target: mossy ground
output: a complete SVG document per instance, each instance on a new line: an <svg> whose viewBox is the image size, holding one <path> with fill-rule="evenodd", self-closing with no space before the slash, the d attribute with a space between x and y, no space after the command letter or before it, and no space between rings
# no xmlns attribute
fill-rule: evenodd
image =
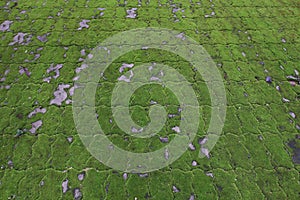
<svg viewBox="0 0 300 200"><path fill-rule="evenodd" d="M0 199L73 199L73 188L80 188L84 199L189 199L192 194L197 199L299 199L299 164L294 163L292 157L294 153L288 143L293 140L299 143L297 139L300 110L300 85L293 86L287 81L286 76L293 75L296 68L300 71L300 3L295 0L266 1L232 0L227 1L191 0L179 1L175 0L139 1L59 0L54 1L38 0L21 0L17 2L4 0L0 2L0 24L6 20L13 21L8 30L0 31L0 78L5 77L4 81L0 82L0 148ZM221 137L211 154L211 158L198 159L199 146L198 139L204 136L209 124L210 114L210 100L208 90L201 76L193 71L189 63L173 54L158 50L137 51L126 54L115 60L105 74L109 81L103 82L96 95L96 110L99 115L99 122L111 140L117 145L128 150L138 152L152 151L163 146L158 136L145 140L133 138L121 132L113 120L110 105L111 92L119 75L118 68L124 63L133 63L160 62L173 67L186 77L192 84L198 98L202 115L198 134L194 142L197 151L188 151L178 160L171 165L161 170L149 173L147 177L141 177L137 174L129 174L127 180L123 179L122 172L115 171L100 163L88 153L77 134L73 120L71 104L49 105L59 84L72 84L76 68L81 66L80 58L86 58L90 51L106 38L121 31L151 26L178 30L198 41L211 55L224 79L228 103L226 121ZM171 92L156 86L145 86L136 91L131 100L131 108L132 118L141 126L150 122L147 113L151 99L167 107L168 114L175 114L179 105L174 96L165 97ZM175 134L169 131L171 127L178 125L180 117L175 117L167 121L159 136L172 138ZM59 77L47 83L42 79L56 74L45 72L53 64L63 64ZM27 132L15 138L18 129L30 129L32 123L40 119L44 122L34 135ZM20 31L32 36L29 43L9 45ZM37 107L47 108L46 114L39 113L31 118L26 117ZM126 10L137 7L137 18L127 18ZM78 31L79 23L84 19L90 20L89 27ZM69 191L62 193L62 181L69 179ZM31 73L30 77L19 73L20 66L28 69ZM78 180L77 175L86 170L86 175L83 181ZM42 42L37 37L48 33L46 42ZM265 83L265 76L272 76L272 83ZM173 192L172 186L176 186L180 192ZM81 49L86 49L86 56L80 53ZM191 166L193 160L197 161L197 166ZM292 117L289 112L296 113L296 118ZM72 136L73 140L70 144L67 138ZM289 99L289 102L283 102L283 98ZM35 54L40 54L39 58L35 59ZM280 91L276 90L276 86L280 86ZM207 176L208 171L213 177ZM10 72L5 75L7 68Z"/></svg>

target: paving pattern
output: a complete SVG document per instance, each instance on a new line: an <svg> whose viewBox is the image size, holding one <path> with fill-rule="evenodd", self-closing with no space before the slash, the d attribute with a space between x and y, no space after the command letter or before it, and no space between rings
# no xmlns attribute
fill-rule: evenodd
<svg viewBox="0 0 300 200"><path fill-rule="evenodd" d="M227 1L205 0L200 1L190 0L148 0L110 1L88 0L18 0L4 1L0 2L0 155L0 199L167 199L299 199L300 129L300 84L298 71L300 71L300 4L297 0L261 1L231 0ZM145 174L129 174L110 169L91 156L82 143L75 129L72 112L72 96L74 92L73 82L79 72L84 69L83 60L92 56L91 51L100 42L112 35L122 31L144 27L156 27L173 29L191 37L202 45L212 57L224 79L228 104L226 120L222 135L217 144L207 157L200 159L198 154L201 147L199 143L206 133L210 119L210 97L206 86L202 78L186 60L169 52L159 50L149 49L128 53L115 60L105 74L106 80L100 80L96 95L96 109L99 121L108 138L121 148L135 152L146 152L161 148L175 136L174 127L180 123L180 112L178 102L170 91L157 85L144 86L136 91L130 100L132 119L142 126L149 122L148 112L150 104L157 103L165 105L169 116L166 126L155 137L147 139L135 138L122 133L113 119L110 106L111 92L118 78L133 67L143 63L163 63L176 69L190 81L198 97L201 112L200 127L195 140L188 151L178 160L166 168Z"/></svg>

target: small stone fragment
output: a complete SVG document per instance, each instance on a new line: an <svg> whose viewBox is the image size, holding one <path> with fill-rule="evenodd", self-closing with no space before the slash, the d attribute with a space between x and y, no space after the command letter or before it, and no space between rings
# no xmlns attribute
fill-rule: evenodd
<svg viewBox="0 0 300 200"><path fill-rule="evenodd" d="M80 27L76 30L82 30L84 28L89 28L89 25L87 23L91 21L89 20L83 20L79 23Z"/></svg>
<svg viewBox="0 0 300 200"><path fill-rule="evenodd" d="M78 179L79 181L83 181L83 180L85 176L85 172L81 172L83 173L78 174Z"/></svg>
<svg viewBox="0 0 300 200"><path fill-rule="evenodd" d="M289 114L291 117L295 119L296 117L295 113L290 111Z"/></svg>
<svg viewBox="0 0 300 200"><path fill-rule="evenodd" d="M168 143L169 141L168 137L161 137L159 138L162 143Z"/></svg>
<svg viewBox="0 0 300 200"><path fill-rule="evenodd" d="M205 136L203 139L199 139L198 143L201 145L204 145L207 141L208 140Z"/></svg>
<svg viewBox="0 0 300 200"><path fill-rule="evenodd" d="M13 42L9 43L10 47L11 46L17 43L20 44L22 44L24 42L25 38L24 37L28 34L24 33L21 32L19 33L13 38Z"/></svg>
<svg viewBox="0 0 300 200"><path fill-rule="evenodd" d="M285 98L282 98L282 100L285 104L286 103L290 102L290 100Z"/></svg>
<svg viewBox="0 0 300 200"><path fill-rule="evenodd" d="M134 76L132 75L134 75L132 70L130 70L130 75L128 79L125 75L123 75L117 79L119 80L117 81L121 81L130 82L132 77Z"/></svg>
<svg viewBox="0 0 300 200"><path fill-rule="evenodd" d="M40 36L37 36L37 39L42 42L47 42L47 36L50 34L48 33L45 34Z"/></svg>
<svg viewBox="0 0 300 200"><path fill-rule="evenodd" d="M144 128L138 129L134 127L132 127L131 130L132 133L140 133L144 130L142 129Z"/></svg>
<svg viewBox="0 0 300 200"><path fill-rule="evenodd" d="M145 178L149 176L147 173L143 173L145 174L139 174L139 177Z"/></svg>
<svg viewBox="0 0 300 200"><path fill-rule="evenodd" d="M89 66L86 64L82 64L81 66L75 69L75 71L77 74L81 72L83 70Z"/></svg>
<svg viewBox="0 0 300 200"><path fill-rule="evenodd" d="M290 85L292 86L296 86L298 84L294 81L289 81Z"/></svg>
<svg viewBox="0 0 300 200"><path fill-rule="evenodd" d="M28 118L32 118L34 116L38 113L42 113L42 114L46 113L47 109L45 108L37 107L39 108L35 108L34 111L33 110L30 114L29 112Z"/></svg>
<svg viewBox="0 0 300 200"><path fill-rule="evenodd" d="M82 49L80 52L82 56L85 56L86 54L85 49Z"/></svg>
<svg viewBox="0 0 300 200"><path fill-rule="evenodd" d="M193 194L191 194L189 198L189 200L195 200L195 195Z"/></svg>
<svg viewBox="0 0 300 200"><path fill-rule="evenodd" d="M12 161L13 160L9 160L8 163L7 163L9 168L13 168L14 165Z"/></svg>
<svg viewBox="0 0 300 200"><path fill-rule="evenodd" d="M196 161L192 161L192 166L197 166L197 162Z"/></svg>
<svg viewBox="0 0 300 200"><path fill-rule="evenodd" d="M65 193L67 192L69 188L68 184L69 180L67 179L65 179L62 184L62 192Z"/></svg>
<svg viewBox="0 0 300 200"><path fill-rule="evenodd" d="M182 40L185 40L186 38L184 33L179 33L181 34L176 35L176 38L178 38Z"/></svg>
<svg viewBox="0 0 300 200"><path fill-rule="evenodd" d="M169 153L168 149L165 149L165 151L164 156L167 161L169 158Z"/></svg>
<svg viewBox="0 0 300 200"><path fill-rule="evenodd" d="M50 101L50 105L55 104L59 106L63 104L61 103L66 100L67 96L67 92L63 89L69 88L71 86L68 84L60 84L58 87L58 88L54 93L55 98L54 99Z"/></svg>
<svg viewBox="0 0 300 200"><path fill-rule="evenodd" d="M57 64L55 67L52 63L51 65L47 70L48 75L50 72L55 72L55 75L48 77L43 79L44 81L49 83L52 78L56 79L60 76L60 72L59 71L63 66L63 64Z"/></svg>
<svg viewBox="0 0 300 200"><path fill-rule="evenodd" d="M272 83L272 78L269 76L267 76L265 80L267 83Z"/></svg>
<svg viewBox="0 0 300 200"><path fill-rule="evenodd" d="M3 22L0 26L0 31L4 32L5 31L9 31L10 25L11 24L14 22L12 21L7 20Z"/></svg>
<svg viewBox="0 0 300 200"><path fill-rule="evenodd" d="M82 193L79 188L75 188L73 193L74 199L75 200L81 200L83 196Z"/></svg>
<svg viewBox="0 0 300 200"><path fill-rule="evenodd" d="M123 179L126 180L127 180L128 176L127 173L123 173Z"/></svg>
<svg viewBox="0 0 300 200"><path fill-rule="evenodd" d="M172 188L173 192L176 193L180 192L180 191L177 187L173 185Z"/></svg>
<svg viewBox="0 0 300 200"><path fill-rule="evenodd" d="M137 16L136 12L137 8L133 8L126 11L127 12L127 16L125 17L130 18L136 18Z"/></svg>
<svg viewBox="0 0 300 200"><path fill-rule="evenodd" d="M38 128L39 129L42 125L42 120L38 120L38 121L32 123L32 128L28 131L31 132L33 134L35 134Z"/></svg>
<svg viewBox="0 0 300 200"><path fill-rule="evenodd" d="M42 180L39 184L40 186L44 186L45 182Z"/></svg>
<svg viewBox="0 0 300 200"><path fill-rule="evenodd" d="M74 137L70 136L68 137L67 138L68 142L71 143L73 142L73 138Z"/></svg>
<svg viewBox="0 0 300 200"><path fill-rule="evenodd" d="M208 158L210 158L209 152L210 151L206 148L201 147L201 152Z"/></svg>
<svg viewBox="0 0 300 200"><path fill-rule="evenodd" d="M133 64L131 64L123 63L121 67L119 68L119 72L122 73L123 72L125 68L131 68L135 65Z"/></svg>
<svg viewBox="0 0 300 200"><path fill-rule="evenodd" d="M192 152L193 151L196 149L194 145L191 143L189 144L189 148Z"/></svg>
<svg viewBox="0 0 300 200"><path fill-rule="evenodd" d="M180 133L180 128L177 126L176 126L171 129L177 133Z"/></svg>

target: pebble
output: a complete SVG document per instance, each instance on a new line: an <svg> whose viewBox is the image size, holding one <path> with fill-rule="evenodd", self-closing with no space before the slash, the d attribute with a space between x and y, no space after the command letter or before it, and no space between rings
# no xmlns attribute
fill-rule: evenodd
<svg viewBox="0 0 300 200"><path fill-rule="evenodd" d="M180 192L180 191L177 187L173 185L172 188L173 192L176 193Z"/></svg>
<svg viewBox="0 0 300 200"><path fill-rule="evenodd" d="M62 192L65 193L66 193L69 188L68 185L69 180L67 179L65 179L62 184Z"/></svg>
<svg viewBox="0 0 300 200"><path fill-rule="evenodd" d="M147 173L143 173L145 174L139 174L139 177L145 178L149 176Z"/></svg>
<svg viewBox="0 0 300 200"><path fill-rule="evenodd" d="M75 188L73 193L74 199L75 200L81 200L83 196L82 193L79 188Z"/></svg>
<svg viewBox="0 0 300 200"><path fill-rule="evenodd" d="M89 25L87 23L91 21L89 20L83 20L79 23L80 27L76 30L82 30L84 28L89 28Z"/></svg>
<svg viewBox="0 0 300 200"><path fill-rule="evenodd" d="M9 160L8 163L7 163L10 168L13 168L13 164L12 160Z"/></svg>
<svg viewBox="0 0 300 200"><path fill-rule="evenodd" d="M197 166L198 163L196 161L192 161L192 166Z"/></svg>
<svg viewBox="0 0 300 200"><path fill-rule="evenodd" d="M293 112L289 112L289 115L293 118L295 119L296 117L295 113Z"/></svg>
<svg viewBox="0 0 300 200"><path fill-rule="evenodd" d="M180 133L180 128L177 126L176 126L171 129L177 133Z"/></svg>
<svg viewBox="0 0 300 200"><path fill-rule="evenodd" d="M201 152L208 158L210 158L209 151L207 148L201 148Z"/></svg>
<svg viewBox="0 0 300 200"><path fill-rule="evenodd" d="M123 174L123 179L126 180L127 180L128 176L128 174L126 173Z"/></svg>
<svg viewBox="0 0 300 200"><path fill-rule="evenodd" d="M71 86L68 84L60 84L58 87L58 88L54 93L55 98L50 101L50 105L55 104L59 106L61 106L63 101L65 101L67 98L67 93L64 89L68 88Z"/></svg>
<svg viewBox="0 0 300 200"><path fill-rule="evenodd" d="M77 176L79 181L83 181L83 180L85 176L85 172L81 172L83 173L78 174L78 176Z"/></svg>
<svg viewBox="0 0 300 200"><path fill-rule="evenodd" d="M192 152L193 151L196 149L194 145L191 143L189 144L189 148Z"/></svg>
<svg viewBox="0 0 300 200"><path fill-rule="evenodd" d="M162 143L168 143L169 141L168 137L161 137L159 138Z"/></svg>
<svg viewBox="0 0 300 200"><path fill-rule="evenodd" d="M130 63L132 64L123 63L121 67L120 66L119 71L121 73L125 70L123 69L130 68L134 67L134 64Z"/></svg>
<svg viewBox="0 0 300 200"><path fill-rule="evenodd" d="M208 172L207 174L206 172L206 175L213 178L214 177L213 173Z"/></svg>
<svg viewBox="0 0 300 200"><path fill-rule="evenodd" d="M283 102L288 103L286 102L290 102L290 100L285 98L282 98Z"/></svg>
<svg viewBox="0 0 300 200"><path fill-rule="evenodd" d="M32 125L32 128L28 131L31 132L33 134L35 134L38 128L39 129L42 125L43 124L42 120L37 120L39 121L34 122L30 125Z"/></svg>
<svg viewBox="0 0 300 200"><path fill-rule="evenodd" d="M269 76L267 76L265 80L267 83L272 83L272 78Z"/></svg>
<svg viewBox="0 0 300 200"><path fill-rule="evenodd" d="M136 18L137 16L136 12L137 8L131 8L133 9L126 10L127 14L127 16L125 17L130 18Z"/></svg>
<svg viewBox="0 0 300 200"><path fill-rule="evenodd" d="M0 30L4 32L5 31L9 31L10 25L14 22L12 21L7 20L3 22L0 26Z"/></svg>
<svg viewBox="0 0 300 200"><path fill-rule="evenodd" d="M73 138L74 137L71 136L67 137L68 142L71 143L72 143L73 139Z"/></svg>
<svg viewBox="0 0 300 200"><path fill-rule="evenodd" d="M189 198L189 200L195 200L195 195L193 194L191 194Z"/></svg>
<svg viewBox="0 0 300 200"><path fill-rule="evenodd" d="M201 145L205 144L207 142L207 138L206 137L202 139L199 139L198 143Z"/></svg>
<svg viewBox="0 0 300 200"><path fill-rule="evenodd" d="M39 184L40 186L44 186L45 182L42 180Z"/></svg>
<svg viewBox="0 0 300 200"><path fill-rule="evenodd" d="M47 109L45 108L37 107L39 108L35 108L30 114L29 112L28 118L32 118L34 116L39 113L43 113L42 114L46 113Z"/></svg>
<svg viewBox="0 0 300 200"><path fill-rule="evenodd" d="M164 155L165 159L168 160L169 158L169 153L168 149L166 149Z"/></svg>

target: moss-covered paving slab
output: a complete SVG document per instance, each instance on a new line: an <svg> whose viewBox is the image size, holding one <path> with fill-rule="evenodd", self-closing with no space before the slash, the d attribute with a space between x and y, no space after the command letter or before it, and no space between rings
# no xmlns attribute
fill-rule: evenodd
<svg viewBox="0 0 300 200"><path fill-rule="evenodd" d="M132 0L128 1L118 0L99 1L95 0L61 0L53 1L8 0L0 2L0 187L1 199L161 199L299 199L300 145L300 34L300 15L299 2L295 0L268 1L255 1L175 0ZM179 132L178 127L182 119L180 103L172 91L158 84L144 85L132 93L129 102L129 115L138 126L145 126L151 122L148 111L155 105L163 105L167 115L166 123L155 136L148 138L136 138L124 132L114 118L111 107L112 93L120 77L144 63L152 65L159 63L170 66L183 75L195 92L199 105L199 128L195 138L187 150L177 161L160 170L142 174L117 171L106 166L93 157L83 144L77 132L72 113L72 97L74 93L74 83L80 71L84 70L83 60L93 57L92 50L102 41L118 32L145 27L167 28L181 32L178 37L190 36L205 48L214 61L222 77L226 92L227 102L226 120L221 136L213 150L203 158L199 158L203 140L209 126L211 114L211 101L209 91L204 79L187 60L170 52L145 47L122 55L112 62L99 80L95 96L95 116L109 140L115 145L125 150L138 153L155 151L168 145Z"/></svg>

